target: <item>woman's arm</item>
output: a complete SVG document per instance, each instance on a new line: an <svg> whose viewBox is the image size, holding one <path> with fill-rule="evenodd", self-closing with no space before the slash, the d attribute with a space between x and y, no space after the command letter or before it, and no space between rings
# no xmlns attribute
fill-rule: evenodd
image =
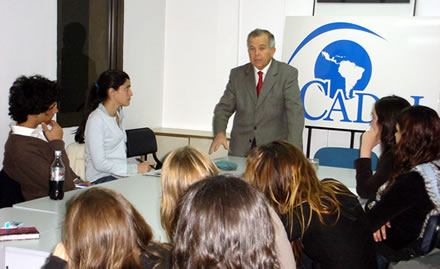
<svg viewBox="0 0 440 269"><path fill-rule="evenodd" d="M376 193L380 186L384 184L388 180L392 173L392 155L390 151L383 153L378 162L377 168L375 174L373 174L371 162L371 158L360 158L355 161L356 175L356 190L358 194L361 198L375 199Z"/></svg>
<svg viewBox="0 0 440 269"><path fill-rule="evenodd" d="M410 208L419 200L421 195L420 193L424 191L424 184L423 179L413 176L413 173L408 173L398 177L393 185L381 198L372 209L366 212L368 218L370 222L372 231L375 232L384 225Z"/></svg>

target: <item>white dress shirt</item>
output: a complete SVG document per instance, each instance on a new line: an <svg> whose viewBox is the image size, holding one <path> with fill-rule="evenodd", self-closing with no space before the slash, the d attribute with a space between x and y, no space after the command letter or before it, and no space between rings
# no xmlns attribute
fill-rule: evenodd
<svg viewBox="0 0 440 269"><path fill-rule="evenodd" d="M16 125L16 122L12 122L10 126L12 133L13 134L32 137L38 138L42 140L47 142L47 140L43 132L43 129L40 123L35 129L21 126Z"/></svg>
<svg viewBox="0 0 440 269"><path fill-rule="evenodd" d="M259 77L258 73L259 71L263 72L263 83L265 78L265 77L269 68L271 64L272 60L271 60L267 66L262 70L257 69L254 65L254 75L256 82L256 86L258 85Z"/></svg>

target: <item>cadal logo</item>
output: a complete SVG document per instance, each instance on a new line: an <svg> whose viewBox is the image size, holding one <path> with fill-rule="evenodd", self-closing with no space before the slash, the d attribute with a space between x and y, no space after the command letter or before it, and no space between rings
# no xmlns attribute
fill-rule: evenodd
<svg viewBox="0 0 440 269"><path fill-rule="evenodd" d="M362 118L365 100L369 99L374 102L379 99L376 95L366 90L371 78L373 65L369 54L362 45L352 40L345 39L334 41L325 46L320 52L317 57L314 65L314 79L304 84L301 89L301 97L304 104L305 119L314 120L335 121L335 114L339 114L339 122L369 123L370 121ZM386 39L380 35L364 27L356 24L344 22L334 22L319 27L310 33L299 45L294 51L289 59L288 64L293 60L303 47L316 37L330 31L344 29L348 29L365 32L367 34L372 35L386 42ZM310 91L318 91L321 96L331 100L331 105L328 107L321 106L319 112L315 111L309 112L305 100ZM346 102L355 102L357 107L357 111L354 116L347 112ZM418 104L422 96L412 96L414 104ZM364 109L371 110L370 105Z"/></svg>

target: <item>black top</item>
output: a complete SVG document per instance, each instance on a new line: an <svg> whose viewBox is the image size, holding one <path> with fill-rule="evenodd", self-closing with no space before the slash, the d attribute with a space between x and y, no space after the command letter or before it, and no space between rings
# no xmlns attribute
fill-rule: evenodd
<svg viewBox="0 0 440 269"><path fill-rule="evenodd" d="M166 269L171 268L171 259L170 252L164 248L160 248L156 246L152 246L150 250L161 256L161 258L153 257L149 257L145 255L141 255L141 269ZM67 262L59 257L51 255L49 258L47 263L41 268L46 269L63 269L67 267Z"/></svg>
<svg viewBox="0 0 440 269"><path fill-rule="evenodd" d="M356 197L344 195L338 195L337 198L340 204L341 210L341 215L337 221L337 216L329 215L322 215L326 225L320 222L318 215L313 211L310 225L305 231L303 237L301 238L302 227L297 217L294 218L292 234L287 226L287 215L282 216L282 220L286 228L290 241L300 239L304 247L304 253L315 262L319 264L321 269L339 269L343 268L354 269L360 268L364 269L373 269L377 268L376 253L373 238L365 214ZM303 207L306 224L310 213L310 208L308 203L304 203Z"/></svg>
<svg viewBox="0 0 440 269"><path fill-rule="evenodd" d="M377 164L377 168L375 173L373 176L371 160L370 158L360 158L355 161L356 177L356 190L358 194L361 198L371 199L375 199L376 193L380 186L384 184L388 180L392 173L392 154L390 150L381 154Z"/></svg>
<svg viewBox="0 0 440 269"><path fill-rule="evenodd" d="M424 180L419 173L413 171L399 176L395 182L387 192L382 196L380 201L369 211L367 212L367 216L371 224L372 231L376 231L389 220L392 227L386 231L386 240L382 243L396 250L406 247L417 239L420 233L427 215L434 207L427 193Z"/></svg>

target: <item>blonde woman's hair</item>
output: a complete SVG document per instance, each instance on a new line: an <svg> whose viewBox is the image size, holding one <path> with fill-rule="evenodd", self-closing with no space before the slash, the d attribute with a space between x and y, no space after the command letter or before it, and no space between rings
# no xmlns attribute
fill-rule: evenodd
<svg viewBox="0 0 440 269"><path fill-rule="evenodd" d="M162 197L160 207L161 219L161 223L167 235L167 239L171 243L173 242L174 234L174 220L177 201L180 197L188 188L191 184L205 177L209 176L218 175L219 171L211 159L199 150L189 146L187 146L176 150L168 155L163 165L161 178L162 192Z"/></svg>
<svg viewBox="0 0 440 269"><path fill-rule="evenodd" d="M303 207L303 203L308 203L311 210L317 214L321 223L325 224L322 215L324 214L333 215L337 215L336 222L340 214L340 206L335 194L345 193L350 196L350 193L346 187L335 180L320 181L317 177L316 172L301 150L289 143L284 141L276 141L266 145L260 146L254 149L248 156L246 167L245 177L252 184L262 191L274 207L278 214L283 215L287 215L288 227L290 227L290 234L292 234L293 222L295 214L301 222L302 230L302 235L310 224L312 213L308 216L304 216Z"/></svg>
<svg viewBox="0 0 440 269"><path fill-rule="evenodd" d="M152 234L151 229L139 213L121 194L111 190L100 187L96 187L85 190L68 201L66 214L62 229L62 241L65 247L68 258L68 268L118 268L140 268L141 264L140 257L143 253L149 256L147 248L151 244Z"/></svg>

